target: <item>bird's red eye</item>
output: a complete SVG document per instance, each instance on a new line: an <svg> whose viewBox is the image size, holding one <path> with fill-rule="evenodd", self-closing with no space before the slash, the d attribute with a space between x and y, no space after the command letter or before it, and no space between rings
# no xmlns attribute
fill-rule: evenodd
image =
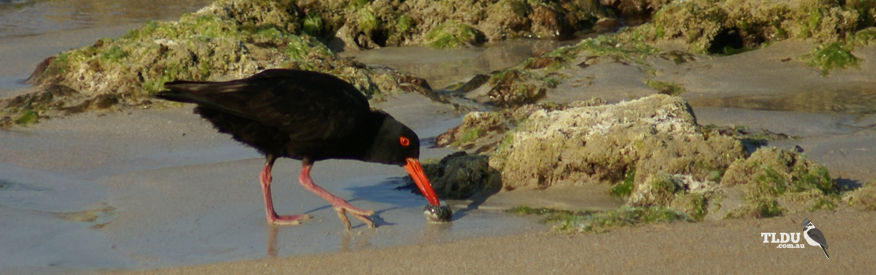
<svg viewBox="0 0 876 275"><path fill-rule="evenodd" d="M410 145L410 140L408 138L404 136L400 136L399 141L402 146L407 147Z"/></svg>

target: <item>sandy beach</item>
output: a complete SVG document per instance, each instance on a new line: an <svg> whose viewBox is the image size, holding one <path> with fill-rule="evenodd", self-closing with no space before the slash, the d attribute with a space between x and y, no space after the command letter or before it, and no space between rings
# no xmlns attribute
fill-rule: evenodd
<svg viewBox="0 0 876 275"><path fill-rule="evenodd" d="M517 274L644 273L875 273L876 212L855 210L848 207L762 219L727 219L615 228L605 233L556 233L537 216L519 216L503 210L522 205L568 209L612 209L625 203L607 193L608 185L591 184L592 188L502 191L481 202L445 200L455 211L452 224L428 224L421 215L426 200L402 187L405 170L399 167L353 161L329 160L316 163L312 177L320 185L360 207L375 210L377 228L371 229L353 219L353 230L345 231L327 204L295 183L301 162L282 158L274 168L274 202L280 214L306 213L315 217L299 226L275 227L265 225L258 176L265 159L257 152L214 130L208 122L192 113L193 106L181 105L168 108L148 108L78 114L0 131L0 267L0 274L59 273L235 274L248 273L362 274L457 273ZM876 181L876 77L876 45L865 46L854 52L861 60L858 66L823 76L800 62L788 62L788 58L804 54L813 46L807 41L783 41L758 50L727 56L700 56L684 64L656 61L655 75L658 80L682 83L700 125L739 126L793 136L768 144L787 149L802 148L807 157L826 166L836 182L855 186ZM435 89L514 64L538 52L564 43L510 41L486 47L446 51L413 47L342 53L369 65L390 67L428 79ZM7 97L33 91L24 81L40 60L66 49L88 45L101 38L117 36L149 19L170 19L207 1L195 1L171 14L141 14L61 28L51 25L1 38L0 47L0 96ZM547 94L546 101L561 102L600 97L612 104L655 92L643 84L643 69L615 61L569 71L570 77ZM437 135L459 124L465 112L415 93L403 93L372 104L414 129L422 139L421 160L437 160L457 150L433 147ZM831 259L825 259L819 248L777 248L777 243L764 243L763 232L800 233L803 218L810 218L827 237ZM403 61L416 56L420 62Z"/></svg>
<svg viewBox="0 0 876 275"><path fill-rule="evenodd" d="M648 273L676 274L681 273L725 273L740 274L763 273L777 274L814 273L841 273L862 274L871 273L876 267L869 259L876 248L871 242L861 242L862 236L873 234L876 227L872 213L858 212L797 214L772 219L705 222L694 224L683 223L619 229L605 234L570 235L545 232L539 232L473 239L446 243L411 245L369 250L205 265L181 268L131 272L138 274L178 273L182 274L289 273L327 274L352 273L408 274L412 273L435 274L571 274ZM776 248L777 244L763 243L760 232L798 232L798 222L805 217L818 222L830 242L830 260L826 259L819 249L810 247L803 249Z"/></svg>

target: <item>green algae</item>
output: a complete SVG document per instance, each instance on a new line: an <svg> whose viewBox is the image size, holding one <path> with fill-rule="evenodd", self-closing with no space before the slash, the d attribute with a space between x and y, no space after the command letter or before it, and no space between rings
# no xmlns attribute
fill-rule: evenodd
<svg viewBox="0 0 876 275"><path fill-rule="evenodd" d="M432 47L437 48L457 48L461 46L467 46L480 44L483 39L483 35L476 29L467 24L454 22L447 22L434 28L427 33L425 37L426 43Z"/></svg>
<svg viewBox="0 0 876 275"><path fill-rule="evenodd" d="M699 193L689 193L685 194L677 194L670 204L670 208L684 213L693 221L702 221L709 212L708 210L710 197L705 194Z"/></svg>
<svg viewBox="0 0 876 275"><path fill-rule="evenodd" d="M622 181L612 186L609 190L610 194L619 197L625 197L629 196L632 192L635 185L634 183L635 177L635 167L630 167L626 172L624 177Z"/></svg>
<svg viewBox="0 0 876 275"><path fill-rule="evenodd" d="M30 124L35 123L38 121L39 116L37 112L32 109L26 109L22 111L20 115L14 122L19 125L26 125Z"/></svg>
<svg viewBox="0 0 876 275"><path fill-rule="evenodd" d="M367 34L370 34L377 30L380 26L380 23L374 13L370 8L359 8L356 14L356 19L359 30Z"/></svg>
<svg viewBox="0 0 876 275"><path fill-rule="evenodd" d="M728 213L728 217L769 217L781 215L789 211L794 212L817 209L831 209L835 207L839 189L824 166L810 161L803 156L796 153L769 147L760 148L747 158L738 160L728 168L722 180L722 185L729 187L736 185L742 185L745 196L745 204ZM800 200L812 203L806 204L793 203Z"/></svg>
<svg viewBox="0 0 876 275"><path fill-rule="evenodd" d="M551 224L555 224L554 229L561 232L578 233L585 233L589 232L596 233L606 232L613 228L628 226L635 226L647 224L662 223L670 223L680 221L693 221L685 213L662 207L622 207L615 209L600 211L575 211L544 208L533 208L526 206L517 206L506 211L520 215L535 215L544 216L543 222Z"/></svg>
<svg viewBox="0 0 876 275"><path fill-rule="evenodd" d="M856 66L859 59L852 54L850 48L838 42L834 42L832 43L819 45L809 54L804 57L807 65L819 69L822 74L825 75L831 71L837 69L842 69L853 66Z"/></svg>
<svg viewBox="0 0 876 275"><path fill-rule="evenodd" d="M320 14L313 11L309 11L306 15L302 23L302 28L303 32L308 34L314 36L320 37L326 33L326 29L325 23Z"/></svg>
<svg viewBox="0 0 876 275"><path fill-rule="evenodd" d="M659 81L651 79L645 81L646 85L656 90L660 93L663 94L676 96L680 95L685 92L684 88L680 83L672 82L667 82Z"/></svg>
<svg viewBox="0 0 876 275"><path fill-rule="evenodd" d="M625 61L633 62L639 64L645 64L644 58L650 55L657 53L658 49L647 44L635 37L634 31L627 31L617 35L603 35L593 38L583 39L576 47L587 51L592 56L602 56L613 57Z"/></svg>

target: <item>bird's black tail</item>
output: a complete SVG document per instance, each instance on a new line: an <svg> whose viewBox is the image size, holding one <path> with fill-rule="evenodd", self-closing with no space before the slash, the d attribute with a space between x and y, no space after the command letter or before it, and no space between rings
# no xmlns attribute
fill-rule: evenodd
<svg viewBox="0 0 876 275"><path fill-rule="evenodd" d="M153 95L154 97L172 101L188 103L204 103L204 99L198 96L202 91L210 86L211 82L183 81L174 81L163 84L167 90L161 91Z"/></svg>
<svg viewBox="0 0 876 275"><path fill-rule="evenodd" d="M230 82L212 82L190 81L174 81L163 84L167 90L161 91L153 95L154 97L172 101L187 103L194 103L203 108L207 108L224 112L242 117L250 117L250 116L235 109L215 101L216 95L228 92L233 92L243 84Z"/></svg>
<svg viewBox="0 0 876 275"><path fill-rule="evenodd" d="M828 253L826 249L827 248L825 248L822 246L820 246L824 253L827 259L829 259L830 258Z"/></svg>

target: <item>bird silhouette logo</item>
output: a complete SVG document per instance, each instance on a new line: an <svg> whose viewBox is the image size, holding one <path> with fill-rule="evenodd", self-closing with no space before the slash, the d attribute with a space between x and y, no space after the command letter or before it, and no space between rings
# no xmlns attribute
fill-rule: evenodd
<svg viewBox="0 0 876 275"><path fill-rule="evenodd" d="M827 251L828 245L825 238L823 233L818 229L814 225L807 217L801 224L804 229L803 236L807 243L811 246L817 246L821 248L825 255L827 259L830 259L829 255Z"/></svg>

